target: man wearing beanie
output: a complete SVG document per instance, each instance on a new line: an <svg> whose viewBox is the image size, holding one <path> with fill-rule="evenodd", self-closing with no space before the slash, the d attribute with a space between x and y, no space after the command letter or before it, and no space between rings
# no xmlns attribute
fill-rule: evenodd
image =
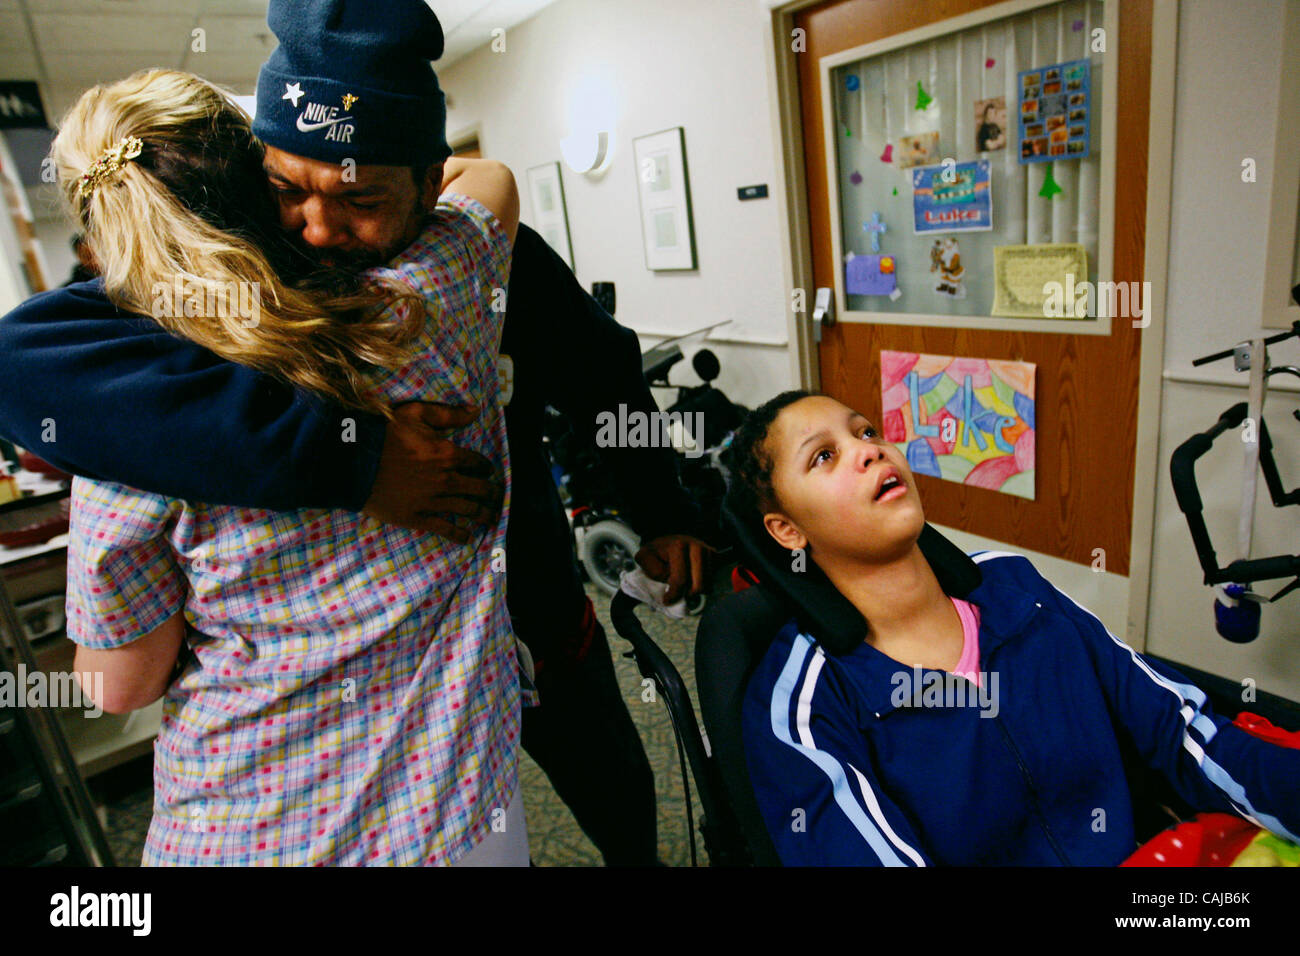
<svg viewBox="0 0 1300 956"><path fill-rule="evenodd" d="M264 143L284 152L340 166L347 160L358 166L428 166L441 163L452 154L445 137L445 100L430 62L442 55L444 40L440 24L430 8L419 0L390 0L380 3L346 0L274 0L268 10L268 23L280 44L259 72L254 132Z"/></svg>
<svg viewBox="0 0 1300 956"><path fill-rule="evenodd" d="M0 323L0 366L12 384L0 396L0 429L62 468L188 499L272 509L346 508L426 531L442 526L431 513L484 509L461 477L473 452L449 453L444 429L465 424L465 411L411 404L392 422L307 400L277 379L231 364L224 376L176 371L222 364L193 343L172 337L162 346L137 323L107 321L84 296L35 300ZM581 588L566 519L551 476L540 432L547 404L566 413L577 429L593 432L597 413L620 406L650 412L657 410L641 375L637 337L614 322L579 286L572 273L535 232L520 225L511 266L502 350L513 362L513 393L504 393L513 485L506 554L509 611L516 633L533 651L542 706L525 710L522 739L609 864L650 864L657 858L653 776L614 676L608 642ZM465 162L447 157L444 98L429 61L442 54L441 26L422 0L272 0L267 20L282 43L260 73L255 131L267 144L267 170L280 198L283 224L320 259L358 268L386 262L418 238L427 210L466 168ZM605 449L605 462L626 497L625 514L672 577L670 600L687 586L703 587L700 518L679 485L672 449ZM126 434L122 417L95 416L97 394L110 379L117 394L139 411ZM85 425L60 429L57 446L41 442L42 423L49 417ZM344 418L355 420L356 441L340 442ZM302 450L338 448L327 463Z"/></svg>

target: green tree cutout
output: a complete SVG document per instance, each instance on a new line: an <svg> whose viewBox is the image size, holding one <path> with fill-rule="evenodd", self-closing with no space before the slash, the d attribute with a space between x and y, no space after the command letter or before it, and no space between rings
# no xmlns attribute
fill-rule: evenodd
<svg viewBox="0 0 1300 956"><path fill-rule="evenodd" d="M1043 184L1038 194L1041 198L1050 199L1064 191L1055 180L1053 172L1054 163L1048 162L1046 166L1045 176Z"/></svg>

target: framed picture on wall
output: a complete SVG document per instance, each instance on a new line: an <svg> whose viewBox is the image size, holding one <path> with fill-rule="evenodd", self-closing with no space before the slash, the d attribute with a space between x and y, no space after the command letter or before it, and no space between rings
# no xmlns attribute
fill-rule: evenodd
<svg viewBox="0 0 1300 956"><path fill-rule="evenodd" d="M533 210L533 227L573 270L574 264L560 165L558 161L529 168L527 172L528 187Z"/></svg>
<svg viewBox="0 0 1300 956"><path fill-rule="evenodd" d="M694 270L697 266L683 128L677 127L633 139L646 265L651 271Z"/></svg>

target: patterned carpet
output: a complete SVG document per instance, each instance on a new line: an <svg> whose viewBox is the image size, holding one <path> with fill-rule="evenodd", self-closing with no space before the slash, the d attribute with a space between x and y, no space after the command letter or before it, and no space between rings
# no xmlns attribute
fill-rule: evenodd
<svg viewBox="0 0 1300 956"><path fill-rule="evenodd" d="M643 702L640 676L633 661L621 656L631 646L617 636L608 618L609 597L589 586L588 590L610 641L619 681L634 722L640 733L656 779L660 859L670 866L690 866L690 850L680 765L669 716L661 700ZM600 866L601 858L537 765L521 751L520 769L532 861L539 866ZM139 866L152 811L151 758L146 757L91 780L92 791L101 803L110 846L118 865ZM694 634L698 617L679 622L643 610L640 617L646 631L675 663L694 699L695 691L693 660ZM698 828L700 810L692 782L695 821ZM707 862L697 830L696 839L701 865Z"/></svg>
<svg viewBox="0 0 1300 956"><path fill-rule="evenodd" d="M657 796L659 856L669 866L690 866L691 860L682 775L672 724L661 698L652 703L642 701L641 677L634 661L623 656L631 646L617 635L609 619L609 598L590 584L587 589L610 642L620 687L654 772ZM601 858L547 780L540 768L521 751L520 768L532 861L538 866L600 866ZM673 661L689 691L698 716L693 659L696 616L678 622L643 608L638 616L647 633ZM698 831L700 807L693 780L691 787L698 857L702 866L708 863Z"/></svg>

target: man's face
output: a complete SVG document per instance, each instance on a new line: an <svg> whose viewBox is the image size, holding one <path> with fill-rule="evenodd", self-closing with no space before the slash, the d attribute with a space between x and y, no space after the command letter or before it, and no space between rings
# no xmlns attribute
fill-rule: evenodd
<svg viewBox="0 0 1300 956"><path fill-rule="evenodd" d="M264 165L278 203L281 225L309 252L325 264L358 270L388 262L418 236L425 213L435 205L442 174L441 164L432 168L424 182L417 186L409 166L350 166L298 156L267 146Z"/></svg>

